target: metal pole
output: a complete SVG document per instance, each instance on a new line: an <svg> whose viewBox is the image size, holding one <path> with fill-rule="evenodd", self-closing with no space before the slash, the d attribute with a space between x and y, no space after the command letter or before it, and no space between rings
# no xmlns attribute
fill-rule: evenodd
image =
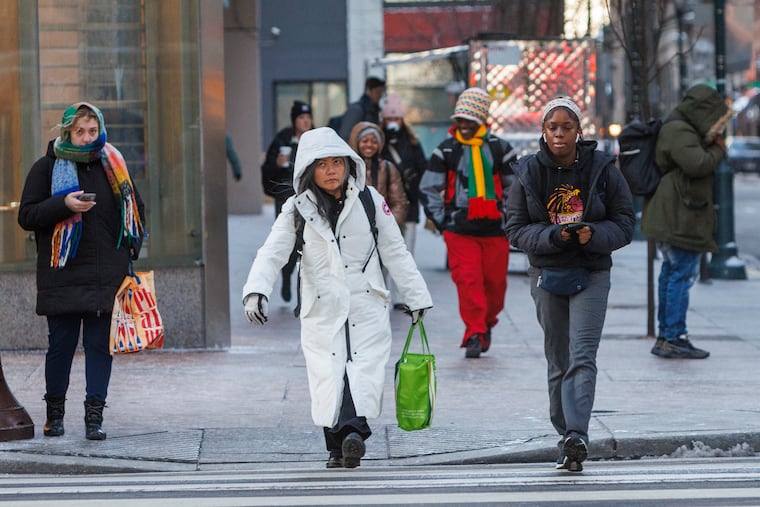
<svg viewBox="0 0 760 507"><path fill-rule="evenodd" d="M718 247L718 252L712 255L710 266L710 274L712 278L723 279L747 279L744 261L739 258L734 233L734 212L733 173L723 158L715 173L714 199L717 216L717 229L715 237ZM725 0L715 0L714 5L716 87L718 92L725 96L726 92L725 85Z"/></svg>
<svg viewBox="0 0 760 507"><path fill-rule="evenodd" d="M28 413L23 406L20 405L8 387L3 374L2 364L0 361L0 441L8 441L34 438L34 425Z"/></svg>
<svg viewBox="0 0 760 507"><path fill-rule="evenodd" d="M631 0L628 4L628 13L631 25L629 46L631 55L631 107L629 113L632 119L641 119L644 113L642 105L642 94L646 92L648 85L645 74L646 70L642 60L640 38L644 36L646 27L642 26L642 22L645 18L644 6L642 0ZM653 240L647 239L647 337L655 337L654 262L656 255L656 248ZM639 211L647 206L645 201L642 205L640 198L633 201L642 207L637 209L637 225L640 226Z"/></svg>
<svg viewBox="0 0 760 507"><path fill-rule="evenodd" d="M678 31L677 43L678 55L679 85L679 97L683 97L687 89L687 73L686 58L684 52L684 28L683 17L685 13L685 9L683 4L676 4L677 27Z"/></svg>

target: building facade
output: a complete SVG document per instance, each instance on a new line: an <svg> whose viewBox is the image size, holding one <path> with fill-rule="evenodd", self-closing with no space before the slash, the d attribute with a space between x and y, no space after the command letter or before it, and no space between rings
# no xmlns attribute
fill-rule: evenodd
<svg viewBox="0 0 760 507"><path fill-rule="evenodd" d="M96 104L103 112L110 142L122 151L145 204L148 236L136 268L156 270L156 289L167 332L166 347L228 347L230 340L227 241L227 187L225 155L225 95L223 3L194 0L164 0L155 3L142 0L26 0L0 2L0 253L0 292L5 294L0 310L0 349L47 348L46 319L35 315L35 244L33 235L20 229L17 223L18 204L27 172L56 135L61 114L69 104L84 100Z"/></svg>

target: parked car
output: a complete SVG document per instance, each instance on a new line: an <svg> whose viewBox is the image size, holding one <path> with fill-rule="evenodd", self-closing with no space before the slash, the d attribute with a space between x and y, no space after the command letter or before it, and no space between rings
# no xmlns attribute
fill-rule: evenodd
<svg viewBox="0 0 760 507"><path fill-rule="evenodd" d="M734 172L749 172L760 173L760 137L748 136L735 136L727 138L727 155L726 159L728 164Z"/></svg>

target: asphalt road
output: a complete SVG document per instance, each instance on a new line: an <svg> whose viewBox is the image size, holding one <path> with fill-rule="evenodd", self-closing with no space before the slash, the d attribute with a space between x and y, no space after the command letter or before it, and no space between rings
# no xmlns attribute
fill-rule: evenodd
<svg viewBox="0 0 760 507"><path fill-rule="evenodd" d="M468 466L363 467L351 470L321 470L274 466L258 469L203 472L91 475L22 475L0 476L0 503L7 502L17 507L82 507L107 505L129 507L230 507L241 506L386 505L451 506L474 505L492 506L521 505L554 507L607 506L724 506L757 505L760 500L760 458L713 458L709 459L651 459L628 461L587 462L583 473L558 472L549 464L484 465Z"/></svg>
<svg viewBox="0 0 760 507"><path fill-rule="evenodd" d="M760 229L758 225L758 218L760 214L760 174L736 174L734 178L734 207L735 237L739 255L751 255L760 260Z"/></svg>

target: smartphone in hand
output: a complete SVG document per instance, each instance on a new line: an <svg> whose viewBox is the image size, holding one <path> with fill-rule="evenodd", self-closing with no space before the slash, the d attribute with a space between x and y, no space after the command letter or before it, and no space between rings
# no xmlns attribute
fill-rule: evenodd
<svg viewBox="0 0 760 507"><path fill-rule="evenodd" d="M84 193L80 195L79 194L78 199L81 201L95 201L96 197L96 193Z"/></svg>
<svg viewBox="0 0 760 507"><path fill-rule="evenodd" d="M571 233L575 233L580 229L586 226L586 224L582 222L578 222L576 223L570 223L565 225L564 228L566 231Z"/></svg>

